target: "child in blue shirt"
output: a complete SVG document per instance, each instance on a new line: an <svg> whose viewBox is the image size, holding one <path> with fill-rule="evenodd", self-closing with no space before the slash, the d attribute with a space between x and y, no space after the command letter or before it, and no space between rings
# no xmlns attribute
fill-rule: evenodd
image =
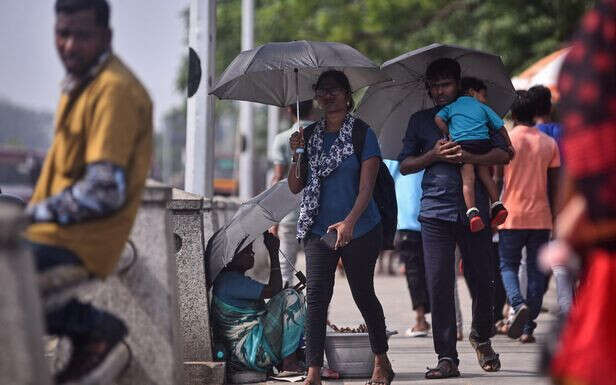
<svg viewBox="0 0 616 385"><path fill-rule="evenodd" d="M435 122L441 131L444 137L459 143L463 150L476 154L483 154L489 152L493 147L490 138L490 130L502 132L510 151L513 155L513 149L502 120L491 108L486 105L487 88L481 80L469 77L461 78L461 89L462 95L456 100L441 109L435 116ZM467 207L467 215L469 219L471 231L476 232L482 230L485 226L475 205L475 172L484 185L492 201L491 212L491 226L496 227L504 222L508 214L507 210L499 199L498 189L490 173L490 166L464 164L461 169L464 201Z"/></svg>

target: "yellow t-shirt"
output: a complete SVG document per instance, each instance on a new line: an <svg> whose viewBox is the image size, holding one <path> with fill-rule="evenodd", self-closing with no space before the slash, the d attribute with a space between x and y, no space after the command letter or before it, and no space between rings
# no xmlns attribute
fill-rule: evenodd
<svg viewBox="0 0 616 385"><path fill-rule="evenodd" d="M140 82L118 58L112 54L97 76L76 95L62 94L56 114L55 135L33 194L32 204L59 193L82 178L87 164L102 161L107 161L124 168L126 177L126 203L110 216L65 226L54 223L35 223L26 230L26 237L33 242L69 249L79 256L88 270L102 278L113 271L127 240L139 206L152 155L152 104L147 92Z"/></svg>

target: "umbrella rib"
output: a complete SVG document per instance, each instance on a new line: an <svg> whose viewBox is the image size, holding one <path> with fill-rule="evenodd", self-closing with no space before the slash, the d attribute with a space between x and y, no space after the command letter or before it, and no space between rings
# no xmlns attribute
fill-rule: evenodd
<svg viewBox="0 0 616 385"><path fill-rule="evenodd" d="M425 78L425 75L420 73L417 71L406 65L406 63L402 62L397 62L402 65L402 67L406 70L412 75L414 75L417 79L421 80L421 79ZM414 79L412 80L408 82L410 82L414 80L416 79Z"/></svg>

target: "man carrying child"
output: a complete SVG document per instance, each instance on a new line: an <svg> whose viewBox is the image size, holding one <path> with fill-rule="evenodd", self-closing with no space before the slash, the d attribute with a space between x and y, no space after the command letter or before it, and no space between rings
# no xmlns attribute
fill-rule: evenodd
<svg viewBox="0 0 616 385"><path fill-rule="evenodd" d="M494 148L483 154L474 154L464 150L455 142L444 140L434 118L438 111L459 97L461 65L453 59L441 58L430 63L426 71L426 85L435 107L419 111L411 116L404 139L403 149L399 156L400 170L403 175L425 170L422 182L422 195L420 211L421 235L423 244L426 278L432 315L434 345L438 358L438 365L426 372L426 378L435 379L459 376L458 366L459 362L456 347L456 326L454 296L455 274L454 270L455 246L459 245L473 301L472 327L469 339L477 354L478 361L483 370L492 372L500 369L500 359L491 346L490 338L493 332L493 273L492 234L488 228L472 233L470 229L461 187L460 164L465 163L485 165L507 163L510 158L505 140L499 131L493 136ZM476 206L486 222L489 202L482 184L476 184L475 189Z"/></svg>
<svg viewBox="0 0 616 385"><path fill-rule="evenodd" d="M501 118L487 104L487 88L481 80L475 78L467 77L461 80L461 96L451 103L441 108L435 117L435 122L445 138L460 144L462 149L474 154L484 154L490 151L493 147L490 137L490 130L497 131L505 138L509 151L513 155L514 151ZM477 165L466 163L461 168L462 183L464 200L467 208L466 214L469 220L471 231L476 232L481 230L485 227L475 203L475 171L489 195L491 202L491 227L494 228L504 222L508 214L506 209L499 200L499 193L496 184L492 178L489 165Z"/></svg>

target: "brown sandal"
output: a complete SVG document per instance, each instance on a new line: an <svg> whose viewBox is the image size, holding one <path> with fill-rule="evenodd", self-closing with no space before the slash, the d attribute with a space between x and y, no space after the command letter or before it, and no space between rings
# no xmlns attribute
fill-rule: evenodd
<svg viewBox="0 0 616 385"><path fill-rule="evenodd" d="M388 385L392 383L394 378L395 378L395 372L394 372L390 362L387 359L387 364L385 369L386 373L385 381L380 380L378 381L370 380L366 382L366 385Z"/></svg>
<svg viewBox="0 0 616 385"><path fill-rule="evenodd" d="M435 368L431 368L427 367L428 371L424 374L426 379L440 379L454 377L459 377L460 373L456 365L452 359L446 358L440 360Z"/></svg>
<svg viewBox="0 0 616 385"><path fill-rule="evenodd" d="M501 363L499 358L499 354L496 353L491 346L491 342L489 340L481 343L471 340L470 341L472 346L475 350L477 355L478 362L480 366L484 371L489 372L494 372L499 371L501 367Z"/></svg>
<svg viewBox="0 0 616 385"><path fill-rule="evenodd" d="M520 342L523 343L535 343L536 341L535 337L531 334L522 334L519 339Z"/></svg>

